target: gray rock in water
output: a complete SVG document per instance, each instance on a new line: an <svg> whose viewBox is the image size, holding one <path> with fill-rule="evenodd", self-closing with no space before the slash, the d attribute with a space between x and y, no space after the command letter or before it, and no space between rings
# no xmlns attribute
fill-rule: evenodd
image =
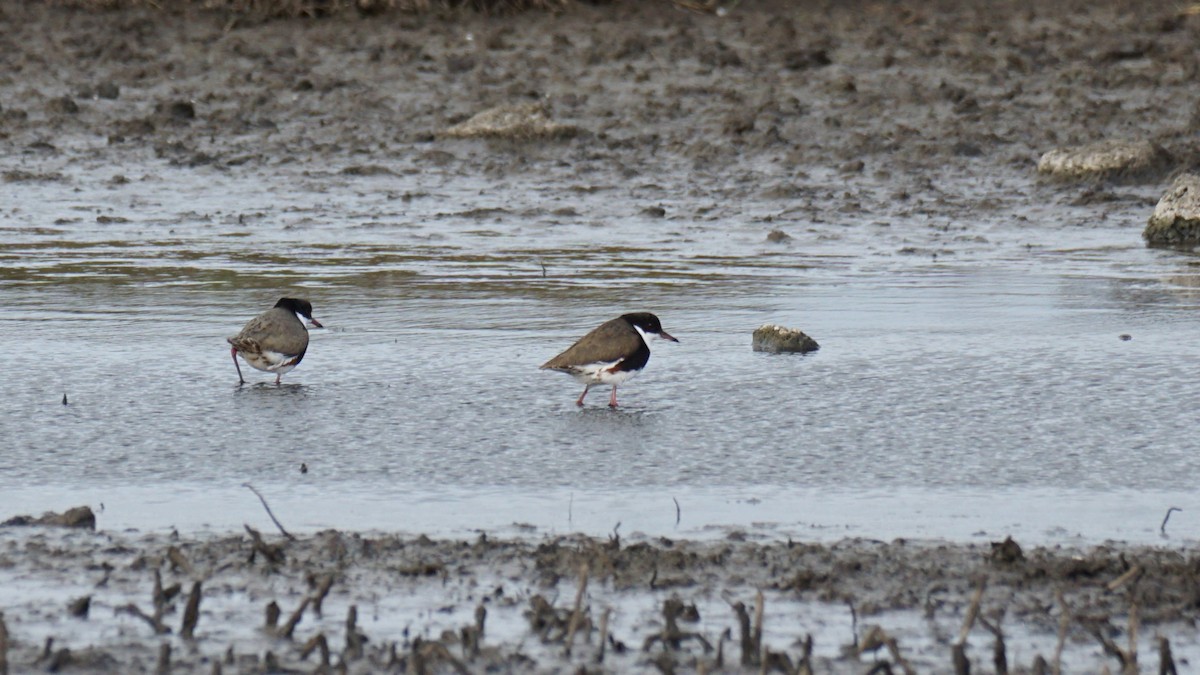
<svg viewBox="0 0 1200 675"><path fill-rule="evenodd" d="M1162 197L1156 206L1143 233L1148 246L1156 247L1189 246L1200 245L1200 174L1185 174L1178 177L1170 188Z"/></svg>
<svg viewBox="0 0 1200 675"><path fill-rule="evenodd" d="M1055 149L1045 153L1040 159L1037 166L1038 173L1058 179L1067 180L1120 179L1125 180L1145 180L1157 177L1170 167L1171 157L1163 148L1149 141L1133 141L1107 140L1081 146Z"/></svg>
<svg viewBox="0 0 1200 675"><path fill-rule="evenodd" d="M813 339L801 331L771 324L764 324L754 331L752 341L752 350L774 353L786 352L805 353L819 349L818 343Z"/></svg>

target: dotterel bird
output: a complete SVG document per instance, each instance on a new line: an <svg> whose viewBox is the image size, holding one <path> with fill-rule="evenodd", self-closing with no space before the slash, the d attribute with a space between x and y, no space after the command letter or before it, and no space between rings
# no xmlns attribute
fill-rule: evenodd
<svg viewBox="0 0 1200 675"><path fill-rule="evenodd" d="M280 299L275 306L250 320L237 335L226 339L232 345L231 354L238 372L240 384L245 384L237 358L239 354L250 365L256 369L277 374L276 385L280 384L280 378L299 364L305 355L310 340L304 320L319 328L324 326L312 316L312 304L307 300L284 297Z"/></svg>
<svg viewBox="0 0 1200 675"><path fill-rule="evenodd" d="M541 368L568 373L586 386L576 403L582 407L584 399L591 386L598 384L612 384L609 407L617 407L617 386L624 383L643 369L651 356L647 342L649 338L655 337L675 342L679 341L663 330L659 318L651 312L627 313L602 324L579 340L568 349L542 365Z"/></svg>

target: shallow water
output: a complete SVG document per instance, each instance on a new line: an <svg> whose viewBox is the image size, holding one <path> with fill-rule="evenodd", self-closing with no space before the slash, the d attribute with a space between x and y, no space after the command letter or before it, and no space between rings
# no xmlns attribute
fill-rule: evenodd
<svg viewBox="0 0 1200 675"><path fill-rule="evenodd" d="M816 174L808 201L707 199L652 184L579 191L568 201L537 177L518 174L498 186L438 173L364 178L288 167L257 181L227 172L173 169L112 186L104 169L68 176L76 190L35 182L14 191L0 251L0 345L7 371L0 403L0 514L92 504L103 527L227 529L266 518L243 482L253 482L292 529L383 528L439 533L528 525L550 531L685 533L698 536L735 527L812 537L998 537L1157 540L1162 514L1176 505L1170 533L1191 539L1195 499L1178 479L1200 470L1187 404L1200 395L1189 365L1200 353L1193 334L1198 279L1192 257L1144 249L1138 235L1156 188L1128 189L1120 199L1093 206L1071 206L1072 192L1008 172L986 179L944 176L937 208L921 209L922 195L895 204L890 179ZM578 410L574 380L536 368L597 323L632 309L655 311L681 344L655 343L649 368L620 391L622 408L610 412L600 389ZM223 338L283 294L308 296L322 322L303 363L276 388L270 376L244 367L250 384L240 388ZM820 352L802 357L754 354L749 332L765 321L801 328L822 343ZM865 206L869 220L820 211L821 197L843 192ZM794 238L781 245L764 239L776 227ZM664 219L640 212L662 204Z"/></svg>

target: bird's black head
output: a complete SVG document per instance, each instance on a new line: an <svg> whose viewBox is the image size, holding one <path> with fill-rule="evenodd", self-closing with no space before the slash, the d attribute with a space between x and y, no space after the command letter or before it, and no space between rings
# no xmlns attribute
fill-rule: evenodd
<svg viewBox="0 0 1200 675"><path fill-rule="evenodd" d="M289 298L285 297L278 300L275 306L277 308L283 308L293 312L303 317L317 327L323 327L312 315L313 311L311 303L303 299Z"/></svg>
<svg viewBox="0 0 1200 675"><path fill-rule="evenodd" d="M663 330L660 320L656 315L648 312L638 312L623 315L621 318L625 320L632 325L638 328L644 333L648 335L654 335L673 342L678 342L678 340Z"/></svg>

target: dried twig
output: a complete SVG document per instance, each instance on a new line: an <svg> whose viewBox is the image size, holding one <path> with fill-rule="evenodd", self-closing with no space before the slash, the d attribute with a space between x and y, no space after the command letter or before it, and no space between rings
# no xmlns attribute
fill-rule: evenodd
<svg viewBox="0 0 1200 675"><path fill-rule="evenodd" d="M357 630L357 609L356 605L351 605L348 610L346 622L346 647L343 653L343 661L351 661L361 659L363 655L363 644L365 641L365 636Z"/></svg>
<svg viewBox="0 0 1200 675"><path fill-rule="evenodd" d="M596 663L603 663L604 659L608 634L608 624L611 611L611 607L606 607L601 615L599 627L599 637L600 643L596 658Z"/></svg>
<svg viewBox="0 0 1200 675"><path fill-rule="evenodd" d="M308 640L302 648L300 656L301 660L306 660L313 651L319 650L321 659L321 665L327 667L331 664L329 658L330 652L327 640L323 633L318 633Z"/></svg>
<svg viewBox="0 0 1200 675"><path fill-rule="evenodd" d="M311 598L305 597L299 606L289 618L279 632L279 636L287 639L291 639L295 628L302 618L304 612L311 602Z"/></svg>
<svg viewBox="0 0 1200 675"><path fill-rule="evenodd" d="M314 590L312 608L317 617L321 615L322 603L330 591L334 581L334 577L331 573L321 577Z"/></svg>
<svg viewBox="0 0 1200 675"><path fill-rule="evenodd" d="M198 621L198 614L201 597L201 582L197 581L193 584L183 616L180 635L185 639L193 639L196 625Z"/></svg>
<svg viewBox="0 0 1200 675"><path fill-rule="evenodd" d="M1182 509L1177 507L1169 507L1165 515L1160 527L1160 533L1165 536L1166 534L1165 529L1168 521L1172 513L1177 511L1182 513Z"/></svg>
<svg viewBox="0 0 1200 675"><path fill-rule="evenodd" d="M1177 675L1176 665L1173 658L1169 640L1163 636L1159 636L1158 643L1160 656L1159 675Z"/></svg>
<svg viewBox="0 0 1200 675"><path fill-rule="evenodd" d="M581 568L574 606L568 625L566 637L565 652L567 656L570 656L575 634L579 626L582 616L582 605L588 582L589 574L589 566L585 563Z"/></svg>
<svg viewBox="0 0 1200 675"><path fill-rule="evenodd" d="M190 577L196 576L190 563L181 551L176 546L169 546L167 553L167 559L171 564L173 569L182 570L184 574Z"/></svg>
<svg viewBox="0 0 1200 675"><path fill-rule="evenodd" d="M1006 648L1003 633L998 620L996 624L993 624L981 615L978 620L995 638L993 650L993 659L996 675L1007 675L1008 671L1007 663Z"/></svg>
<svg viewBox="0 0 1200 675"><path fill-rule="evenodd" d="M969 675L970 667L965 651L967 638L979 614L982 597L986 587L986 578L982 578L978 584L974 593L966 614L957 640L952 646L952 657L954 670L957 675Z"/></svg>
<svg viewBox="0 0 1200 675"><path fill-rule="evenodd" d="M285 555L281 546L275 545L268 545L263 539L260 533L248 525L244 525L244 529L251 535L254 552L262 554L271 564L282 564L286 559Z"/></svg>
<svg viewBox="0 0 1200 675"><path fill-rule="evenodd" d="M1110 592L1116 591L1125 585L1140 578L1144 570L1140 566L1135 564L1128 570L1107 584L1106 589Z"/></svg>
<svg viewBox="0 0 1200 675"><path fill-rule="evenodd" d="M157 675L169 675L171 668L170 664L171 648L170 643L165 642L160 645L159 657L156 668Z"/></svg>
<svg viewBox="0 0 1200 675"><path fill-rule="evenodd" d="M1056 589L1056 600L1060 607L1060 614L1057 641L1054 655L1052 663L1052 671L1054 675L1061 675L1061 670L1062 654L1071 620L1071 611L1065 600L1064 594L1061 589Z"/></svg>
<svg viewBox="0 0 1200 675"><path fill-rule="evenodd" d="M0 675L9 675L7 658L8 648L8 634L7 627L4 621L3 613L0 613Z"/></svg>
<svg viewBox="0 0 1200 675"><path fill-rule="evenodd" d="M243 486L251 490L260 500L269 517L284 536L290 540L294 541L297 539L285 530L285 529L274 515L267 502L263 496L249 483L243 483Z"/></svg>
<svg viewBox="0 0 1200 675"><path fill-rule="evenodd" d="M145 621L153 629L156 634L167 634L172 631L162 623L161 618L147 614L133 603L130 603L117 610L131 614Z"/></svg>

